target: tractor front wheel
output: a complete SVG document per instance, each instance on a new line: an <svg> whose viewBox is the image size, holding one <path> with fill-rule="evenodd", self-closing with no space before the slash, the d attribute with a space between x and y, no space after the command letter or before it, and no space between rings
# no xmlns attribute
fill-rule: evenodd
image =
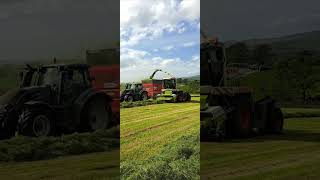
<svg viewBox="0 0 320 180"><path fill-rule="evenodd" d="M18 130L19 134L27 136L39 137L53 135L54 130L53 126L53 122L51 112L45 108L38 107L36 108L25 108L20 115L19 120Z"/></svg>
<svg viewBox="0 0 320 180"><path fill-rule="evenodd" d="M134 101L133 96L129 95L124 99L128 102L133 102Z"/></svg>

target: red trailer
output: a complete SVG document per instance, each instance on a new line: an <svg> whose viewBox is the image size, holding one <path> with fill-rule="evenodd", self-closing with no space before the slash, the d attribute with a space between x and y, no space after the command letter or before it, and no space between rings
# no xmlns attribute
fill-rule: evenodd
<svg viewBox="0 0 320 180"><path fill-rule="evenodd" d="M113 98L112 108L115 119L119 120L120 114L120 73L119 75L120 70L120 66L118 65L108 65L103 66L92 66L90 69L90 76L94 78L92 82L94 87L99 90L104 91L105 93Z"/></svg>
<svg viewBox="0 0 320 180"><path fill-rule="evenodd" d="M112 104L112 109L115 120L120 121L120 66L119 64L120 54L118 49L103 49L101 50L88 50L86 53L87 57L87 61L90 66L90 74L93 79L92 83L95 88L104 92L111 97L113 101Z"/></svg>
<svg viewBox="0 0 320 180"><path fill-rule="evenodd" d="M155 97L159 94L161 94L163 88L163 84L162 80L150 79L146 80L143 80L142 82L143 86L148 93L148 97L151 98L157 98Z"/></svg>

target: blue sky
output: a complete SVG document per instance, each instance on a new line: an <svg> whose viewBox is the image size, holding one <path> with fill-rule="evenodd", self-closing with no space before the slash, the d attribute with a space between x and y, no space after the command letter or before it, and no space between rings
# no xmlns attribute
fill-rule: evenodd
<svg viewBox="0 0 320 180"><path fill-rule="evenodd" d="M198 75L200 70L199 63L199 36L200 0L156 0L152 1L144 0L121 0L120 18L121 40L121 82L126 82L139 81L148 77L155 69L159 68L169 72L177 77L184 77ZM164 77L160 73L159 78Z"/></svg>

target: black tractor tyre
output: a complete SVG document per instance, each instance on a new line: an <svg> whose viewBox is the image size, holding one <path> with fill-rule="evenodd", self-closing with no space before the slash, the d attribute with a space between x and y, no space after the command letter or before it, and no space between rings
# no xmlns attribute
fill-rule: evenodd
<svg viewBox="0 0 320 180"><path fill-rule="evenodd" d="M40 137L54 135L54 130L53 113L48 108L38 107L33 107L31 108L24 108L21 113L19 117L18 132L20 134L25 136Z"/></svg>
<svg viewBox="0 0 320 180"><path fill-rule="evenodd" d="M271 114L271 121L270 126L271 124L270 131L271 133L278 134L282 133L283 129L283 125L284 123L282 111L281 112L280 108L273 108L273 110Z"/></svg>
<svg viewBox="0 0 320 180"><path fill-rule="evenodd" d="M112 107L111 102L108 102L103 98L96 97L88 102L85 107L85 114L84 112L85 117L83 119L81 123L81 131L87 131L91 132L99 130L104 129L110 128L112 125Z"/></svg>
<svg viewBox="0 0 320 180"><path fill-rule="evenodd" d="M191 95L190 94L186 92L185 94L186 100L184 101L189 102L191 101Z"/></svg>
<svg viewBox="0 0 320 180"><path fill-rule="evenodd" d="M144 91L141 95L141 100L144 101L148 100L148 94L145 92Z"/></svg>
<svg viewBox="0 0 320 180"><path fill-rule="evenodd" d="M177 93L176 98L176 102L184 102L185 100L185 95L182 93Z"/></svg>
<svg viewBox="0 0 320 180"><path fill-rule="evenodd" d="M131 95L127 95L125 99L126 102L133 102L134 100L133 96Z"/></svg>

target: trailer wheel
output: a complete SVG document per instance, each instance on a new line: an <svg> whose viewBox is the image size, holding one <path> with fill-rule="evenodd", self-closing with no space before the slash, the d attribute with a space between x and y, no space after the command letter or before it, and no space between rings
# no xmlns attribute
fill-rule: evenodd
<svg viewBox="0 0 320 180"><path fill-rule="evenodd" d="M141 96L141 100L144 101L146 101L148 98L148 96L146 92L143 92Z"/></svg>
<svg viewBox="0 0 320 180"><path fill-rule="evenodd" d="M46 108L39 107L36 107L32 108L24 108L21 113L19 118L19 122L18 129L19 134L27 136L39 137L53 135L54 129L51 111Z"/></svg>
<svg viewBox="0 0 320 180"><path fill-rule="evenodd" d="M87 106L86 120L87 128L88 126L88 131L94 131L102 129L105 129L110 127L112 122L112 112L111 103L107 103L104 98L95 98L89 102Z"/></svg>

